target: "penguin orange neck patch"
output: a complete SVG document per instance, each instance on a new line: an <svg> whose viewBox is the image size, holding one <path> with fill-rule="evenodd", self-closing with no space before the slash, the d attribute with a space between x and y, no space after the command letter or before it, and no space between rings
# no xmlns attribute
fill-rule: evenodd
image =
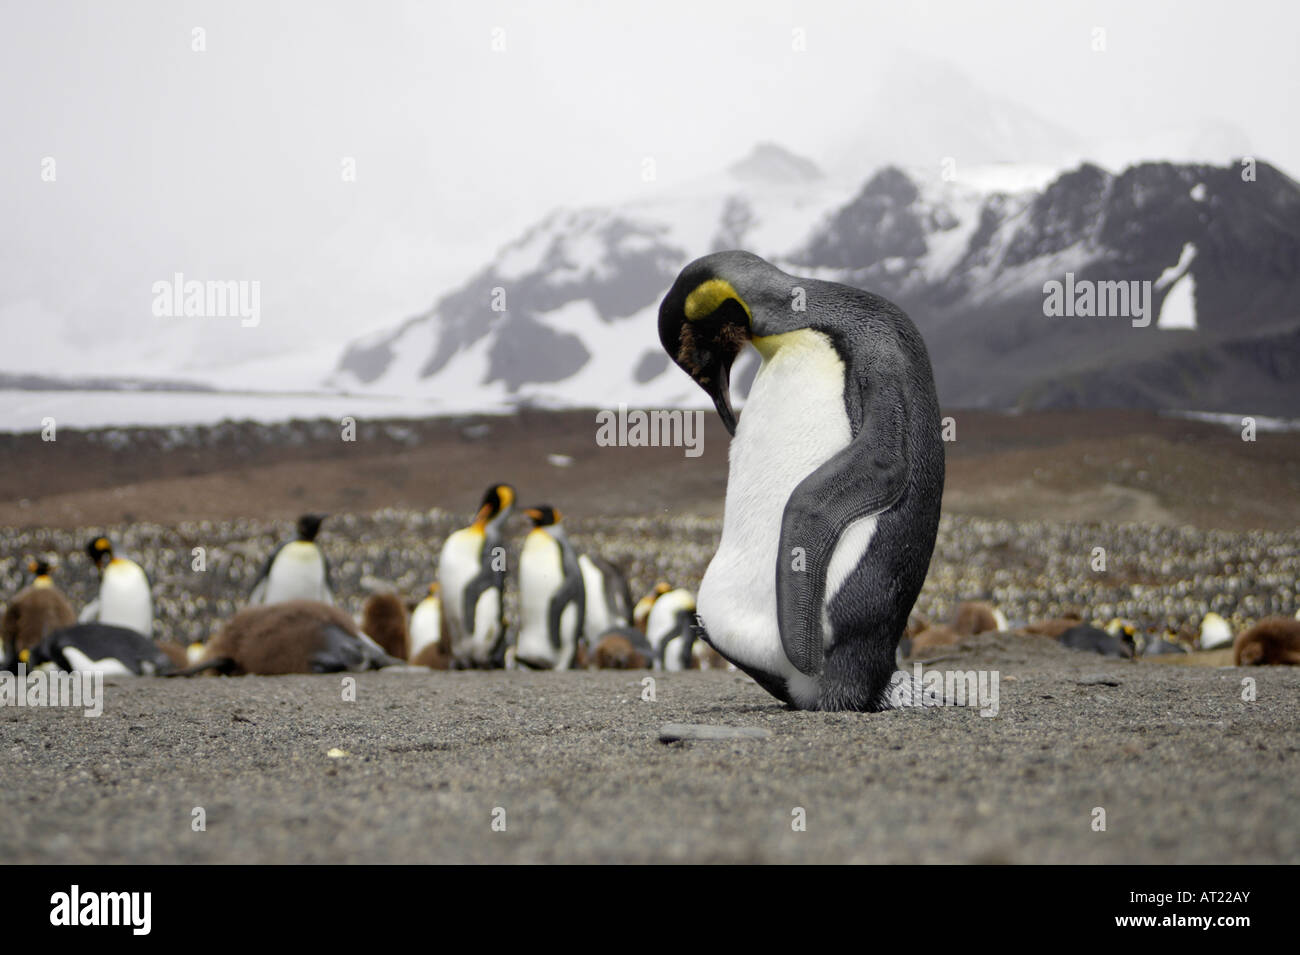
<svg viewBox="0 0 1300 955"><path fill-rule="evenodd" d="M752 313L748 305L739 295L731 284L724 279L714 278L701 283L687 296L684 307L684 312L687 319L692 321L709 316L726 301L730 299L738 302L752 321Z"/></svg>

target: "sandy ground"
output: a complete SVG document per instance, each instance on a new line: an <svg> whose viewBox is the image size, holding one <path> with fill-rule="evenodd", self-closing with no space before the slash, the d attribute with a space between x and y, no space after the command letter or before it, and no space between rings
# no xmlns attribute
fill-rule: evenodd
<svg viewBox="0 0 1300 955"><path fill-rule="evenodd" d="M1244 671L1108 661L1022 638L986 635L935 668L999 672L999 713L988 719L965 707L911 709L873 715L788 712L742 676L718 671L657 676L655 702L643 701L639 673L375 673L358 677L356 702L343 702L340 677L109 681L104 715L87 719L76 710L0 710L0 749L6 762L0 855L7 862L779 862L1251 863L1300 861L1300 806L1293 797L1300 756L1300 671L1284 667ZM769 738L664 744L658 731L668 721L769 729ZM1241 701L1243 674L1257 679L1257 701ZM194 807L206 811L206 831L191 831ZM1106 831L1092 830L1095 808L1105 809ZM793 831L796 808L804 809L806 831Z"/></svg>

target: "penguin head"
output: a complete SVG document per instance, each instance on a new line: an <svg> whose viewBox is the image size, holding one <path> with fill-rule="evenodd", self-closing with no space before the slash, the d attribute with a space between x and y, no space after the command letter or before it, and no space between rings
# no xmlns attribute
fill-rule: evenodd
<svg viewBox="0 0 1300 955"><path fill-rule="evenodd" d="M535 528L552 526L558 524L563 516L559 511L548 505L540 505L527 508L523 511L531 520Z"/></svg>
<svg viewBox="0 0 1300 955"><path fill-rule="evenodd" d="M92 562L97 569L102 569L105 563L112 560L112 544L106 537L95 537L87 544L87 552Z"/></svg>
<svg viewBox="0 0 1300 955"><path fill-rule="evenodd" d="M28 569L35 579L39 581L50 576L52 569L51 564L46 559L36 558L29 562Z"/></svg>
<svg viewBox="0 0 1300 955"><path fill-rule="evenodd" d="M305 542L311 542L315 540L323 521L328 516L323 514L304 514L298 519L297 524L298 539Z"/></svg>
<svg viewBox="0 0 1300 955"><path fill-rule="evenodd" d="M481 526L501 516L509 513L513 507L515 496L514 488L508 484L497 484L488 488L484 495L474 523Z"/></svg>
<svg viewBox="0 0 1300 955"><path fill-rule="evenodd" d="M735 434L736 420L729 393L729 372L738 354L754 337L775 334L799 327L792 315L790 290L794 287L794 279L754 254L735 250L715 253L696 260L684 268L660 305L659 338L668 355L710 395L729 434Z"/></svg>

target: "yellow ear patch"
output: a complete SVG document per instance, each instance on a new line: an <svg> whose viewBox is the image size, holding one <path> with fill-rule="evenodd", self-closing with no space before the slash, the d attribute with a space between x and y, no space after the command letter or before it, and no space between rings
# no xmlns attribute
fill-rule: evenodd
<svg viewBox="0 0 1300 955"><path fill-rule="evenodd" d="M727 300L733 299L739 303L752 321L752 311L730 283L722 279L715 278L707 280L698 286L687 296L684 307L685 316L689 320L695 320L706 317L714 312Z"/></svg>
<svg viewBox="0 0 1300 955"><path fill-rule="evenodd" d="M25 649L20 652L18 656L19 662L26 663L30 660L30 649Z"/></svg>
<svg viewBox="0 0 1300 955"><path fill-rule="evenodd" d="M498 486L497 491L501 504L502 509L508 508L513 504L514 498L513 492L509 486Z"/></svg>

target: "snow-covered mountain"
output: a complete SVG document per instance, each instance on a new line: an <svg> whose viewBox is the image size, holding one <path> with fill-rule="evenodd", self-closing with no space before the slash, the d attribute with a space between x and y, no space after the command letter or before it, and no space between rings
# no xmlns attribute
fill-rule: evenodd
<svg viewBox="0 0 1300 955"><path fill-rule="evenodd" d="M557 211L539 222L462 285L441 297L431 310L398 326L351 344L329 384L353 390L428 395L449 411L509 407L524 403L546 406L632 405L698 403L694 385L673 370L658 343L655 325L659 300L685 261L709 251L743 246L775 259L800 241L850 194L851 185L829 179L811 162L769 143L721 173L673 191L669 196L612 207Z"/></svg>
<svg viewBox="0 0 1300 955"><path fill-rule="evenodd" d="M708 399L663 354L655 332L658 301L684 263L710 251L741 246L773 260L790 272L854 284L894 299L909 312L927 338L942 400L950 406L1034 407L1115 406L1300 415L1300 394L1294 386L1300 350L1300 186L1262 161L1249 179L1237 165L1144 163L1114 174L1089 163L1059 173L1050 166L1007 165L921 170L884 166L862 183L824 176L813 162L768 143L721 174L660 198L612 207L558 211L545 218L425 313L347 347L329 384L379 394L418 395L445 412L518 406L705 405ZM1128 318L1046 317L1045 282L1086 282L1150 282L1150 325L1137 328ZM734 393L743 396L752 364L736 368Z"/></svg>

